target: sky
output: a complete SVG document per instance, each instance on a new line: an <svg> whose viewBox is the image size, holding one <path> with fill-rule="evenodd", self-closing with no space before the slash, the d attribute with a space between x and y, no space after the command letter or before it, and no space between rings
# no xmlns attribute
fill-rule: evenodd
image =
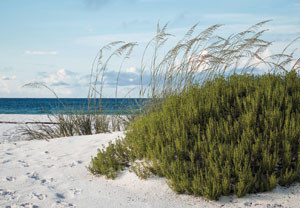
<svg viewBox="0 0 300 208"><path fill-rule="evenodd" d="M199 28L204 29L215 24L224 24L218 32L221 36L225 36L242 31L252 25L261 21L273 19L263 27L270 30L265 33L264 38L269 41L274 41L269 53L276 53L291 41L300 36L300 0L247 0L241 1L231 0L99 0L0 0L0 98L13 98L20 97L29 98L54 97L48 89L39 89L23 86L28 83L38 82L46 85L55 91L59 97L83 98L87 96L89 83L89 76L94 59L100 48L112 41L124 41L135 42L139 44L132 57L123 67L119 82L118 97L126 97L129 90L138 86L140 63L139 55L146 44L155 34L157 22L163 25L168 23L168 31L178 38L193 25L199 22ZM112 63L105 78L104 97L115 97L115 85L117 66ZM300 50L300 40L293 45ZM137 97L134 93L131 97ZM298 58L300 53L297 51Z"/></svg>

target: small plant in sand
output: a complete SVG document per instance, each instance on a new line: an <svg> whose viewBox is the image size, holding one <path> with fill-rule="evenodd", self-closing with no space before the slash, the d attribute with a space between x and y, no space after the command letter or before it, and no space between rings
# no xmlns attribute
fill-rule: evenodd
<svg viewBox="0 0 300 208"><path fill-rule="evenodd" d="M282 53L262 58L262 54L270 44L260 38L265 30L257 30L266 22L262 22L251 27L247 30L227 38L212 35L219 25L215 25L200 33L192 36L196 26L192 27L183 38L160 59L158 50L165 42L169 34L165 33L166 27L158 28L158 34L147 46L145 52L150 45L154 46L152 58L148 67L142 64L142 71L149 69L152 76L151 81L146 89L141 85L141 94L147 93L152 100L152 105L145 110L137 119L130 123L125 138L111 143L105 148L99 149L97 155L93 158L88 169L94 174L105 175L109 178L115 178L119 172L128 166L142 178L146 178L151 174L166 177L170 187L178 193L183 193L206 197L210 199L217 199L222 195L235 194L240 197L248 193L253 193L272 190L278 184L287 186L299 178L300 156L300 78L298 74L300 67L300 59L293 61L293 54L285 54L287 47ZM268 68L268 73L255 76L252 71L261 68Z"/></svg>

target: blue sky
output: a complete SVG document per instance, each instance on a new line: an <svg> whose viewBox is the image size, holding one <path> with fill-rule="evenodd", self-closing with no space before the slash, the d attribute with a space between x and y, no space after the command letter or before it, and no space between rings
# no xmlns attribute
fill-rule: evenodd
<svg viewBox="0 0 300 208"><path fill-rule="evenodd" d="M55 90L60 97L86 97L88 88L88 78L93 60L100 47L112 41L121 40L138 42L141 47L137 49L136 55L140 53L142 46L155 34L157 21L162 24L169 22L169 31L179 37L190 27L199 21L200 30L215 24L226 24L217 33L224 36L241 31L258 22L269 19L273 20L264 27L270 30L263 36L270 41L275 41L269 53L276 53L292 40L300 35L300 0L246 0L242 1L230 0L101 0L0 0L0 97L54 97L47 90L43 89L24 88L23 85L30 82L42 82ZM140 62L135 55L124 67L118 96L123 97L128 90L135 86ZM104 93L105 97L114 97L114 76L107 76L107 83ZM299 40L294 46L300 50ZM115 74L113 68L109 75Z"/></svg>

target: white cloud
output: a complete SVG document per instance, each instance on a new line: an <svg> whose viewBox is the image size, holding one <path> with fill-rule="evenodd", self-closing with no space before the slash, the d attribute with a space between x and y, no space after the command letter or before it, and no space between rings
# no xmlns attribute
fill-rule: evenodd
<svg viewBox="0 0 300 208"><path fill-rule="evenodd" d="M72 72L65 69L61 69L53 73L46 73L39 75L43 77L41 77L41 81L47 85L56 85L56 86L60 85L60 83L64 83L66 84L61 84L66 86L68 82L72 81L72 77L76 74Z"/></svg>
<svg viewBox="0 0 300 208"><path fill-rule="evenodd" d="M26 50L24 53L27 55L57 55L58 54L57 51L34 51Z"/></svg>
<svg viewBox="0 0 300 208"><path fill-rule="evenodd" d="M209 59L205 56L209 53L205 50L202 50L199 55L194 54L189 57L190 62L191 66L191 70L195 70L195 69L199 72L201 72L209 68L210 64Z"/></svg>
<svg viewBox="0 0 300 208"><path fill-rule="evenodd" d="M0 80L0 92L2 93L9 94L10 92L9 87L6 81L1 79Z"/></svg>
<svg viewBox="0 0 300 208"><path fill-rule="evenodd" d="M6 97L10 97L8 95L12 93L13 91L18 89L18 80L16 80L16 76L14 75L0 75L0 95L3 97L8 96Z"/></svg>
<svg viewBox="0 0 300 208"><path fill-rule="evenodd" d="M125 72L130 73L137 73L137 69L134 67L128 67L130 68L126 68Z"/></svg>
<svg viewBox="0 0 300 208"><path fill-rule="evenodd" d="M39 72L35 80L29 81L32 83L36 82L41 83L47 86L52 90L59 96L57 97L86 97L87 95L89 80L89 76L86 75L84 76L81 74L73 72L64 68L62 68L58 70L53 72ZM41 91L39 96L42 95L45 97L45 93L48 93L47 90L42 90L44 91ZM54 94L49 94L48 97L53 95Z"/></svg>
<svg viewBox="0 0 300 208"><path fill-rule="evenodd" d="M16 78L16 76L14 75L10 76L2 75L0 78L2 80L7 80L5 81L11 80L15 80Z"/></svg>

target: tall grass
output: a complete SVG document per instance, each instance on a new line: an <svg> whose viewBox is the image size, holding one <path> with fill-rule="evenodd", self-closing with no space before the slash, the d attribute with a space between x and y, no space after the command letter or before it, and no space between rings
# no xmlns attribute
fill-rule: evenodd
<svg viewBox="0 0 300 208"><path fill-rule="evenodd" d="M140 98L151 98L153 104L175 94L181 93L196 83L201 85L217 76L229 75L234 73L238 73L242 74L247 73L253 74L255 71L263 69L262 72L271 73L282 73L291 70L299 71L300 60L294 58L295 50L288 52L292 44L296 42L298 38L294 40L283 49L281 53L264 56L264 52L272 46L272 42L264 40L262 37L267 30L262 27L271 20L268 20L258 23L239 33L224 37L215 34L222 25L214 25L202 31L198 32L198 24L193 25L174 46L167 48L168 42L173 40L175 36L167 32L168 24L161 26L158 23L156 34L147 44L144 49L141 57L140 70L140 84L138 89ZM101 96L103 91L104 76L107 71L107 66L113 57L120 57L119 74L125 61L129 59L134 48L138 46L136 42L125 43L121 41L115 41L101 48L94 61L91 76L91 80L92 86L89 92L89 97ZM119 75L116 79L116 94L117 96ZM145 78L148 74L150 78L149 82L145 83ZM96 84L100 80L101 86Z"/></svg>
<svg viewBox="0 0 300 208"><path fill-rule="evenodd" d="M154 99L167 97L172 95L181 93L191 85L197 83L204 84L215 77L237 72L242 73L253 73L256 69L264 68L269 72L285 72L289 70L299 70L299 58L290 69L289 66L293 60L294 50L289 54L286 53L290 44L279 54L275 54L265 57L262 54L269 48L272 43L261 38L266 30L260 28L270 21L265 21L256 24L239 33L231 35L226 38L215 35L215 31L222 25L214 25L199 33L195 33L197 24L192 27L175 46L170 48L164 55L158 56L160 50L168 40L172 36L166 32L167 24L160 29L159 24L157 27L157 34L149 43L146 47L141 64L142 72L150 70L151 78L148 88L144 89L141 85L141 96L147 96ZM148 50L151 54L150 46L152 46L152 57L148 66L144 62Z"/></svg>

